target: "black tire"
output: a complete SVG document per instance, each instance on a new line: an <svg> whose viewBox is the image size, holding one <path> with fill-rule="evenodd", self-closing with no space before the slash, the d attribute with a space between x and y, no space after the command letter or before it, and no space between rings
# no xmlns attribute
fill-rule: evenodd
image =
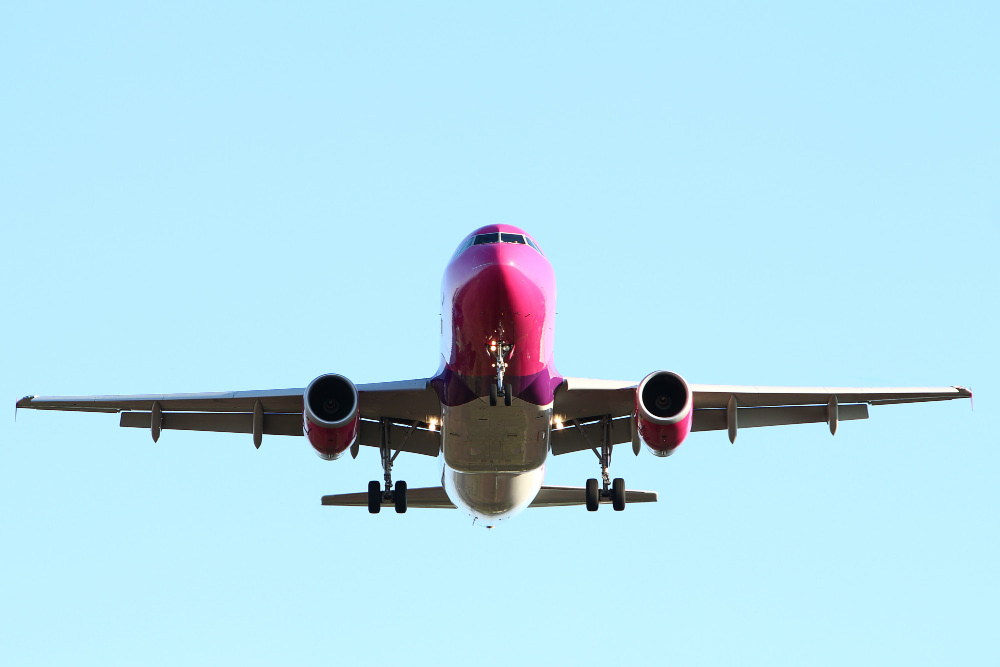
<svg viewBox="0 0 1000 667"><path fill-rule="evenodd" d="M586 504L587 510L592 512L597 511L599 504L599 489L597 479L587 479L586 486Z"/></svg>
<svg viewBox="0 0 1000 667"><path fill-rule="evenodd" d="M625 484L623 478L614 478L612 485L612 503L614 511L620 511L624 510L626 503L626 495Z"/></svg>
<svg viewBox="0 0 1000 667"><path fill-rule="evenodd" d="M396 513L401 514L406 512L407 508L407 483L404 481L398 481L395 483L393 496Z"/></svg>
<svg viewBox="0 0 1000 667"><path fill-rule="evenodd" d="M490 390L490 406L496 406L497 404L498 392L496 383L491 383Z"/></svg>
<svg viewBox="0 0 1000 667"><path fill-rule="evenodd" d="M513 393L511 384L506 384L504 388L504 402L506 406L511 406L512 396Z"/></svg>
<svg viewBox="0 0 1000 667"><path fill-rule="evenodd" d="M382 492L381 484L377 481L370 481L368 487L368 509L370 513L375 514L379 513L381 508Z"/></svg>

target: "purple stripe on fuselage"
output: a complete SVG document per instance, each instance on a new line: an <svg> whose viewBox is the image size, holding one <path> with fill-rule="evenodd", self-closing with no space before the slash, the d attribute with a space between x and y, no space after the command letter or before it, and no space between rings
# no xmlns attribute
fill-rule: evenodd
<svg viewBox="0 0 1000 667"><path fill-rule="evenodd" d="M470 377L461 375L446 365L443 370L431 380L431 384L437 392L443 405L451 407L459 406L489 396L489 385L496 380L493 376ZM564 379L553 369L546 368L531 376L509 376L505 378L512 388L515 398L541 406L549 405L553 401L554 393ZM485 387L485 390L475 391L473 387Z"/></svg>

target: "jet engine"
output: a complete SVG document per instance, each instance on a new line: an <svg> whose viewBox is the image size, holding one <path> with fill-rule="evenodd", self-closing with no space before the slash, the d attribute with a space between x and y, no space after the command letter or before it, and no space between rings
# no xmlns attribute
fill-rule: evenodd
<svg viewBox="0 0 1000 667"><path fill-rule="evenodd" d="M304 434L322 459L331 460L339 458L345 451L353 445L358 436L360 420L358 391L352 382L345 377L338 374L326 374L315 379L306 388L303 399L304 406L303 425Z"/></svg>
<svg viewBox="0 0 1000 667"><path fill-rule="evenodd" d="M636 392L636 419L639 436L653 454L659 456L669 456L680 445L690 432L694 413L692 392L684 379L678 374L666 371L658 371L646 376L639 385Z"/></svg>

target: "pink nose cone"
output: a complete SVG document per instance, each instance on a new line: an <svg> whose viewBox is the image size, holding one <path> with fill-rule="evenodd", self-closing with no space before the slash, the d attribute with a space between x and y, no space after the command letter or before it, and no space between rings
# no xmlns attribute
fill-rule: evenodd
<svg viewBox="0 0 1000 667"><path fill-rule="evenodd" d="M546 365L544 357L548 314L548 299L547 290L551 268L543 257L527 245L491 244L471 248L460 259L452 306L452 321L456 347L453 361L462 373L475 376L493 375L494 371L487 349L491 342L503 342L514 345L507 372L516 375L527 375L539 372Z"/></svg>

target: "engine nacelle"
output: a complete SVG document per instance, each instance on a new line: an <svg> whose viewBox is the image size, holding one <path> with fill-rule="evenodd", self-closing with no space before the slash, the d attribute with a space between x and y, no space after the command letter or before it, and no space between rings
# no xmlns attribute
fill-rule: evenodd
<svg viewBox="0 0 1000 667"><path fill-rule="evenodd" d="M354 444L358 436L360 420L358 391L352 382L345 377L337 374L327 374L317 378L310 383L304 392L303 432L320 457L329 460L337 459Z"/></svg>
<svg viewBox="0 0 1000 667"><path fill-rule="evenodd" d="M647 376L639 385L636 392L636 419L639 436L653 454L659 456L668 456L680 445L690 432L694 413L692 392L684 379L678 374L666 371L658 371Z"/></svg>

